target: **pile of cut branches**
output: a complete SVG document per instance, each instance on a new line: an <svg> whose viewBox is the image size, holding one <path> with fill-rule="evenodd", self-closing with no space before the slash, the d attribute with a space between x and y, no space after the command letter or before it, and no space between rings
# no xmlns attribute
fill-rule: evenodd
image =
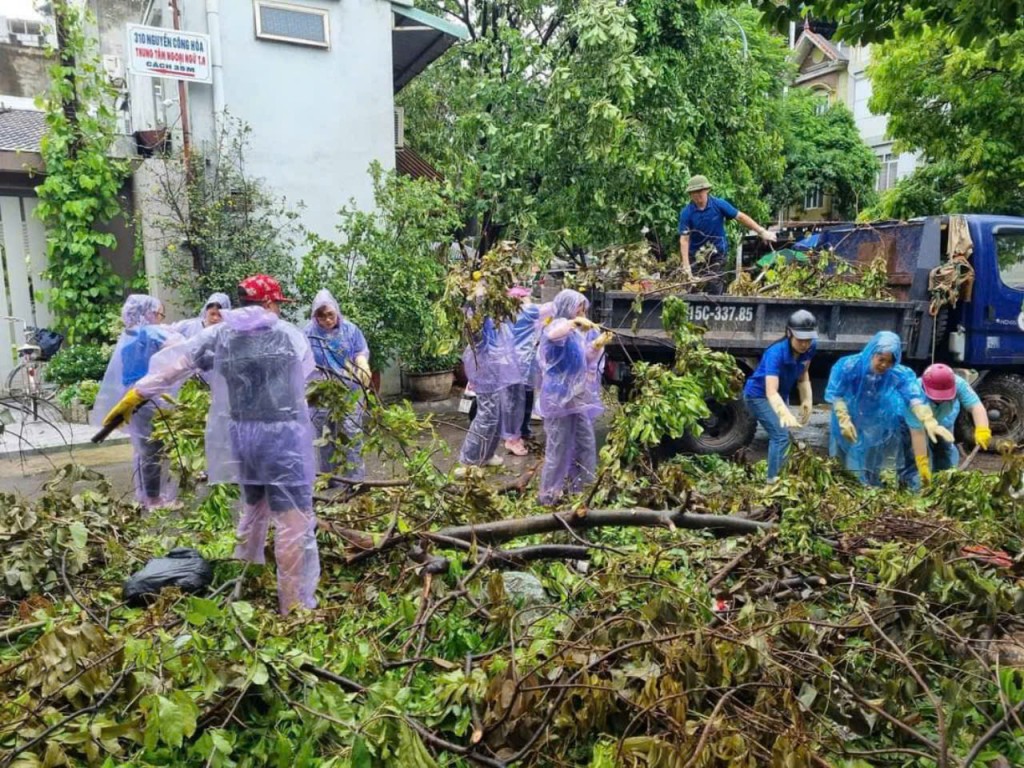
<svg viewBox="0 0 1024 768"><path fill-rule="evenodd" d="M792 298L865 299L880 301L893 299L888 286L888 272L885 258L880 256L865 266L846 260L828 249L820 249L787 255L779 254L773 262L765 266L756 276L749 272L741 272L727 290L730 295Z"/></svg>
<svg viewBox="0 0 1024 768"><path fill-rule="evenodd" d="M6 570L36 573L30 583L8 576L0 614L0 768L47 766L575 766L660 768L750 766L861 768L1024 764L1024 590L1019 587L1024 546L1024 508L1015 500L1024 460L1007 452L1001 475L940 473L923 497L888 488L864 490L829 461L795 448L783 480L766 486L762 468L701 457L654 461L647 450L623 455L628 439L610 439L595 490L556 509L539 507L523 487L495 488L475 476L456 482L433 465L439 445L429 422L402 406L370 405L377 423L369 448L387 452L395 476L318 505L322 573L318 609L282 618L277 614L273 565L246 568L227 558L234 540L230 520L198 495L180 512L143 516L94 475L71 469L32 501L0 494ZM621 437L638 422L655 438L692 426L705 391L680 385L696 376L728 388L727 359L692 369L701 346L692 341L674 368L651 370L645 400L670 382L676 416L627 408L614 416L610 430ZM118 584L144 560L182 544L197 548L216 565L211 592L193 597L169 591L145 610L124 605Z"/></svg>

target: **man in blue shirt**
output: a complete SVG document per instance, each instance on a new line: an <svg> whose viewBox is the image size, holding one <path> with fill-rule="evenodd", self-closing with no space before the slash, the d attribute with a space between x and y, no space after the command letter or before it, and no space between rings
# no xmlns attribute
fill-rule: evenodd
<svg viewBox="0 0 1024 768"><path fill-rule="evenodd" d="M789 444L789 429L805 426L809 422L813 404L808 368L816 351L817 321L814 315L806 310L797 310L787 321L786 336L766 349L756 370L746 381L743 394L746 406L769 435L768 480L773 481L781 470ZM788 405L790 392L796 384L800 397L800 418L793 416Z"/></svg>
<svg viewBox="0 0 1024 768"><path fill-rule="evenodd" d="M706 294L723 294L726 257L728 251L725 230L725 219L736 220L745 227L756 232L764 241L775 242L776 234L762 227L727 201L710 195L711 186L706 176L696 175L689 180L686 190L692 201L680 211L678 230L680 241L680 250L684 272L691 278L694 272L690 265L700 256L702 263L698 265L697 273L702 279L702 289Z"/></svg>

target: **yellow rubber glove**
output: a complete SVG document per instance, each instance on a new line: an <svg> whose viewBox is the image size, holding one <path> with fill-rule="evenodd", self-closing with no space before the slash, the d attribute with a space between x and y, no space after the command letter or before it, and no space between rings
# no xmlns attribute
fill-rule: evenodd
<svg viewBox="0 0 1024 768"><path fill-rule="evenodd" d="M911 406L912 412L920 421L931 442L936 443L940 437L947 442L951 443L955 442L954 436L949 430L939 425L930 406L921 403Z"/></svg>
<svg viewBox="0 0 1024 768"><path fill-rule="evenodd" d="M813 397L811 383L808 379L807 381L800 381L797 386L800 399L798 419L800 427L806 426L809 422L812 414L813 406Z"/></svg>
<svg viewBox="0 0 1024 768"><path fill-rule="evenodd" d="M780 425L784 428L789 429L797 428L801 425L792 414L789 408L777 392L767 397L768 401L779 420Z"/></svg>
<svg viewBox="0 0 1024 768"><path fill-rule="evenodd" d="M122 398L107 414L103 420L103 425L108 426L120 419L123 423L127 423L134 412L146 399L142 396L134 388L130 388Z"/></svg>
<svg viewBox="0 0 1024 768"><path fill-rule="evenodd" d="M614 334L607 331L600 335L597 339L594 340L593 345L596 349L601 349L614 339Z"/></svg>
<svg viewBox="0 0 1024 768"><path fill-rule="evenodd" d="M915 456L915 460L921 479L924 484L929 484L932 479L932 474L930 464L930 458L926 455L921 456Z"/></svg>
<svg viewBox="0 0 1024 768"><path fill-rule="evenodd" d="M987 450L992 436L990 427L976 426L974 434L975 443L983 450Z"/></svg>
<svg viewBox="0 0 1024 768"><path fill-rule="evenodd" d="M841 400L837 400L833 405L833 409L836 415L841 434L848 442L856 442L858 437L857 431L850 417L848 408L845 402Z"/></svg>

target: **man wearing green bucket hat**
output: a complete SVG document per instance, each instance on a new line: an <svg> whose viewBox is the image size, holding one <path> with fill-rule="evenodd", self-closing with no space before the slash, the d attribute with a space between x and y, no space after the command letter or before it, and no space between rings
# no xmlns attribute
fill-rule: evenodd
<svg viewBox="0 0 1024 768"><path fill-rule="evenodd" d="M756 232L764 240L771 242L776 240L776 234L761 226L726 200L710 195L711 185L706 176L694 175L689 180L686 190L692 200L680 212L678 229L682 263L687 276L694 276L693 262L698 261L696 273L702 280L701 291L711 294L720 294L724 292L724 281L727 247L725 228L725 219L735 220L745 227Z"/></svg>

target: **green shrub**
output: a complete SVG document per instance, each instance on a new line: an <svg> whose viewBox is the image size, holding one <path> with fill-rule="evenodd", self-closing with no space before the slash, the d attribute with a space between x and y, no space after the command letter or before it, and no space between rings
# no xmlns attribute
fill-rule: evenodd
<svg viewBox="0 0 1024 768"><path fill-rule="evenodd" d="M110 347L90 344L64 346L47 365L45 375L48 381L65 386L89 380L99 381L103 379L111 352Z"/></svg>
<svg viewBox="0 0 1024 768"><path fill-rule="evenodd" d="M64 387L57 393L57 400L60 405L65 408L72 406L75 402L79 403L87 408L91 408L94 404L99 391L100 385L98 381L92 380L85 380Z"/></svg>

